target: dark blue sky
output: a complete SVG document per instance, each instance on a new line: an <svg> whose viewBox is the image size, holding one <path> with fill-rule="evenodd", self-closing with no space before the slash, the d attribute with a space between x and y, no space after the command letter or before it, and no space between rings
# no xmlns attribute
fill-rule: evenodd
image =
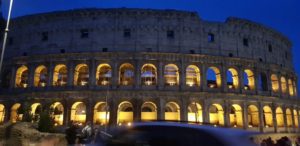
<svg viewBox="0 0 300 146"><path fill-rule="evenodd" d="M295 69L299 77L300 73L300 65L298 57L300 54L300 0L15 0L12 14L13 17L36 13L47 12L58 10L63 10L79 8L117 8L121 7L134 8L143 8L166 9L177 9L182 10L197 11L202 19L216 21L225 21L226 18L230 16L234 16L255 21L275 29L288 37L293 42L293 58ZM8 4L9 0L2 0L3 4L2 9L5 16L7 15Z"/></svg>

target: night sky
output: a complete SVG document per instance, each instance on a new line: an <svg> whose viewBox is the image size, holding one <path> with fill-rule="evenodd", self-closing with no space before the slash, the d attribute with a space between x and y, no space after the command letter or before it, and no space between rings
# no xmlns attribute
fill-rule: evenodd
<svg viewBox="0 0 300 146"><path fill-rule="evenodd" d="M228 16L233 16L248 19L268 26L282 33L292 41L293 45L293 58L294 66L299 78L300 78L300 66L298 57L300 53L300 0L14 0L13 12L12 13L13 17L31 14L60 10L64 10L82 8L118 8L122 7L131 8L142 8L165 9L173 9L195 11L200 15L201 19L213 21L219 21L224 22ZM5 18L7 15L9 0L3 0L2 10Z"/></svg>

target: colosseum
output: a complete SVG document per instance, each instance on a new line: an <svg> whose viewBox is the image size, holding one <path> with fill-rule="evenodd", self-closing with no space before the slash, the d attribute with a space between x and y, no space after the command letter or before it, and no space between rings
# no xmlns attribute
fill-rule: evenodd
<svg viewBox="0 0 300 146"><path fill-rule="evenodd" d="M231 17L227 18L225 22L217 22L202 20L196 12L169 10L116 8L112 9L84 9L52 12L19 17L12 19L3 69L0 96L0 123L21 121L25 110L28 106L31 114L38 117L40 112L45 109L49 109L57 125L67 125L71 120L83 124L88 121L98 124L120 125L138 121L165 120L195 122L262 132L286 132L291 133L300 132L299 123L300 105L297 96L297 77L292 64L291 42L283 35L275 30L252 21Z"/></svg>

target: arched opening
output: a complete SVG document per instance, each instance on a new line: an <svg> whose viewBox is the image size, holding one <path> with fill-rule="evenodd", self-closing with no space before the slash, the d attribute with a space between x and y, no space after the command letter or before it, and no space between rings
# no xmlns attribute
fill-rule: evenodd
<svg viewBox="0 0 300 146"><path fill-rule="evenodd" d="M23 88L27 88L28 86L28 68L26 66L22 66L18 68L16 72L15 85L15 87Z"/></svg>
<svg viewBox="0 0 300 146"><path fill-rule="evenodd" d="M89 69L87 65L85 64L80 64L76 66L74 76L74 85L77 86L84 86L88 85L89 77Z"/></svg>
<svg viewBox="0 0 300 146"><path fill-rule="evenodd" d="M298 114L296 110L294 108L293 112L294 116L294 122L296 127L300 127L299 126Z"/></svg>
<svg viewBox="0 0 300 146"><path fill-rule="evenodd" d="M142 110L141 114L141 117L142 121L146 121L157 120L157 109L156 105L152 102L146 102L142 105L141 110Z"/></svg>
<svg viewBox="0 0 300 146"><path fill-rule="evenodd" d="M48 78L48 74L47 69L44 65L41 65L37 67L34 74L34 86L37 87L45 87L47 83Z"/></svg>
<svg viewBox="0 0 300 146"><path fill-rule="evenodd" d="M259 89L262 91L267 91L268 89L267 77L265 73L260 73L259 76Z"/></svg>
<svg viewBox="0 0 300 146"><path fill-rule="evenodd" d="M107 102L98 102L94 107L94 114L93 123L96 124L104 125L108 123L109 121L109 117L110 111L109 113L109 108L106 103Z"/></svg>
<svg viewBox="0 0 300 146"><path fill-rule="evenodd" d="M132 65L128 63L125 63L121 65L119 69L119 84L122 85L134 85L134 69L133 65Z"/></svg>
<svg viewBox="0 0 300 146"><path fill-rule="evenodd" d="M258 108L254 105L249 105L248 108L248 127L258 127L259 125L259 113Z"/></svg>
<svg viewBox="0 0 300 146"><path fill-rule="evenodd" d="M2 104L0 104L0 123L1 125L4 121L5 117L5 106Z"/></svg>
<svg viewBox="0 0 300 146"><path fill-rule="evenodd" d="M237 89L239 85L238 71L237 73L236 69L232 68L229 68L227 71L227 85L229 89Z"/></svg>
<svg viewBox="0 0 300 146"><path fill-rule="evenodd" d="M178 67L174 64L169 64L165 66L164 70L165 84L166 86L170 86L179 85L179 71Z"/></svg>
<svg viewBox="0 0 300 146"><path fill-rule="evenodd" d="M142 85L156 85L157 83L157 71L156 67L152 64L145 64L142 66L141 75Z"/></svg>
<svg viewBox="0 0 300 146"><path fill-rule="evenodd" d="M180 106L175 102L168 102L165 106L165 120L174 121L179 121L180 119Z"/></svg>
<svg viewBox="0 0 300 146"><path fill-rule="evenodd" d="M263 117L264 125L266 128L269 127L273 127L273 123L272 112L271 108L268 106L264 106L263 109Z"/></svg>
<svg viewBox="0 0 300 146"><path fill-rule="evenodd" d="M199 103L195 102L193 102L189 104L188 109L188 121L191 122L198 122L202 123L203 122L202 107Z"/></svg>
<svg viewBox="0 0 300 146"><path fill-rule="evenodd" d="M34 122L35 122L39 121L41 112L42 112L42 108L40 103L34 103L31 105L31 109L30 113L32 116Z"/></svg>
<svg viewBox="0 0 300 146"><path fill-rule="evenodd" d="M214 67L209 67L207 71L206 78L207 76L207 86L210 88L219 88L221 85L221 77L220 70L218 68Z"/></svg>
<svg viewBox="0 0 300 146"><path fill-rule="evenodd" d="M66 65L60 64L58 65L56 65L54 69L53 78L53 86L65 86L67 83L67 69Z"/></svg>
<svg viewBox="0 0 300 146"><path fill-rule="evenodd" d="M296 81L293 82L294 91L294 95L297 96L297 90Z"/></svg>
<svg viewBox="0 0 300 146"><path fill-rule="evenodd" d="M209 120L211 124L216 125L222 125L223 127L224 123L224 112L222 106L219 104L212 104L209 109Z"/></svg>
<svg viewBox="0 0 300 146"><path fill-rule="evenodd" d="M72 120L74 122L79 123L79 125L83 125L86 121L86 105L82 102L76 102L72 105L71 109L71 113L70 120Z"/></svg>
<svg viewBox="0 0 300 146"><path fill-rule="evenodd" d="M288 79L288 83L289 93L290 96L294 96L294 90L293 83L291 79Z"/></svg>
<svg viewBox="0 0 300 146"><path fill-rule="evenodd" d="M281 89L282 93L286 93L287 89L287 85L285 77L281 77Z"/></svg>
<svg viewBox="0 0 300 146"><path fill-rule="evenodd" d="M233 127L242 127L243 125L243 116L242 109L238 104L234 104L231 106L230 117L230 125Z"/></svg>
<svg viewBox="0 0 300 146"><path fill-rule="evenodd" d="M123 101L125 102L120 103L118 107L118 111L117 122L119 125L122 124L129 123L133 122L133 107L131 103L127 101Z"/></svg>
<svg viewBox="0 0 300 146"><path fill-rule="evenodd" d="M255 82L253 81L255 81L254 74L251 70L247 69L245 70L244 71L244 89L247 90L254 90L255 86Z"/></svg>
<svg viewBox="0 0 300 146"><path fill-rule="evenodd" d="M53 103L50 107L51 111L51 115L54 120L56 126L59 125L63 125L64 108L62 104L60 102L57 102Z"/></svg>
<svg viewBox="0 0 300 146"><path fill-rule="evenodd" d="M286 117L287 123L287 127L292 127L293 126L292 113L290 109L288 107L286 110Z"/></svg>
<svg viewBox="0 0 300 146"><path fill-rule="evenodd" d="M19 103L14 104L11 108L11 111L10 120L12 123L16 123L17 121L21 121L23 116L23 113L19 111L19 110L21 106L21 104Z"/></svg>
<svg viewBox="0 0 300 146"><path fill-rule="evenodd" d="M284 127L284 117L282 108L278 107L277 106L276 113L276 117L277 127Z"/></svg>
<svg viewBox="0 0 300 146"><path fill-rule="evenodd" d="M200 71L198 67L194 65L189 65L186 69L186 85L191 86L191 87L194 86L200 86Z"/></svg>
<svg viewBox="0 0 300 146"><path fill-rule="evenodd" d="M273 74L271 76L272 90L274 92L278 92L279 88L279 83L277 75Z"/></svg>
<svg viewBox="0 0 300 146"><path fill-rule="evenodd" d="M96 77L97 85L109 85L111 84L112 72L111 66L108 64L100 64L97 68Z"/></svg>

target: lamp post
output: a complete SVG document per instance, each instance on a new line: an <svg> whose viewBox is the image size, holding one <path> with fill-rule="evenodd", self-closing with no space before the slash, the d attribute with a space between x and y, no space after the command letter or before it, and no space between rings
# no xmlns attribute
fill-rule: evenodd
<svg viewBox="0 0 300 146"><path fill-rule="evenodd" d="M11 14L12 7L13 3L13 0L10 0L8 15L7 20L6 27L4 33L3 42L1 54L0 63L0 83L2 82L1 79L2 67L4 55L6 44L7 40L7 36L9 29L9 25Z"/></svg>

